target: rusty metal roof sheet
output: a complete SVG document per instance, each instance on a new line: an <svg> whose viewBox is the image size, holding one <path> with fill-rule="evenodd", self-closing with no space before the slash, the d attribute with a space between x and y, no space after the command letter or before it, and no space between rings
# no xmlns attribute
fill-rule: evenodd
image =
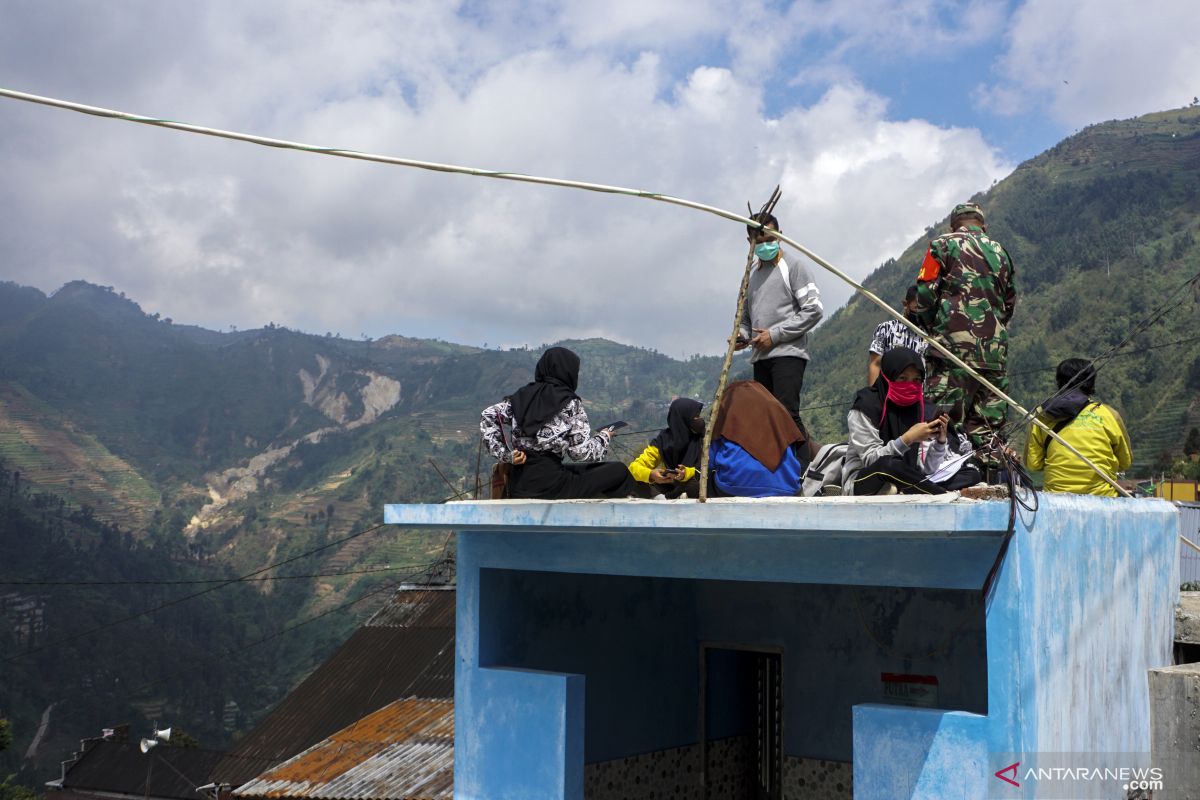
<svg viewBox="0 0 1200 800"><path fill-rule="evenodd" d="M440 800L453 797L453 702L447 699L406 698L392 703L345 728L293 758L265 772L236 790L236 797L309 798L316 800Z"/></svg>
<svg viewBox="0 0 1200 800"><path fill-rule="evenodd" d="M290 758L393 701L405 697L452 698L454 670L454 619L455 591L424 588L399 590L386 607L394 610L387 618L392 624L371 624L379 615L358 630L328 659L292 691L268 716L236 744L210 775L210 781L238 786L264 771Z"/></svg>

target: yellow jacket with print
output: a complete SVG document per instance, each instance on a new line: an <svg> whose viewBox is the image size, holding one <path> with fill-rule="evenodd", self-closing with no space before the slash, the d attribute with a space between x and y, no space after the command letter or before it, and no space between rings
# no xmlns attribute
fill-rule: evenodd
<svg viewBox="0 0 1200 800"><path fill-rule="evenodd" d="M1072 421L1058 432L1061 437L1104 470L1109 476L1115 478L1117 473L1128 469L1132 462L1130 440L1124 424L1117 410L1095 400L1084 407ZM1089 467L1040 428L1033 426L1027 439L1024 456L1025 467L1033 471L1044 470L1045 490L1116 497L1118 493ZM1053 421L1043 417L1041 421L1050 427L1054 427Z"/></svg>
<svg viewBox="0 0 1200 800"><path fill-rule="evenodd" d="M658 447L652 444L647 446L641 454L629 464L629 470L633 478L638 482L649 483L651 471L657 467L672 468L676 465L667 465L663 463L662 455ZM684 482L692 479L696 474L698 470L692 467L684 467Z"/></svg>

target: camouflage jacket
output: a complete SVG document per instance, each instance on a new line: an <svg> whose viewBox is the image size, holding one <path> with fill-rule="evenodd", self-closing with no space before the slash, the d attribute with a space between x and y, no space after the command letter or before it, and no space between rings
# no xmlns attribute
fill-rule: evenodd
<svg viewBox="0 0 1200 800"><path fill-rule="evenodd" d="M1013 265L1009 255L1002 245L990 239L979 226L969 225L938 237L930 243L917 279L918 292L915 311L920 324L943 345L966 363L976 369L1005 370L1009 337L1006 328L1014 311L1016 300ZM928 357L938 357L938 352L930 347Z"/></svg>

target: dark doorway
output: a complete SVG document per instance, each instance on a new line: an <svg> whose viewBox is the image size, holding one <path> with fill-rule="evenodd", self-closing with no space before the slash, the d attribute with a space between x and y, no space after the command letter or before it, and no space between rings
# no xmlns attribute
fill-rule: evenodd
<svg viewBox="0 0 1200 800"><path fill-rule="evenodd" d="M781 800L783 713L782 686L782 653L780 649L726 644L705 644L700 647L700 738L702 749L702 776L705 800Z"/></svg>

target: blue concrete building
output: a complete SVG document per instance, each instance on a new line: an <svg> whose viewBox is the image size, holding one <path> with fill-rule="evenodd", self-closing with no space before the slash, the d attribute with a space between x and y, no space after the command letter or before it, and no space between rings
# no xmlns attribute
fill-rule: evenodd
<svg viewBox="0 0 1200 800"><path fill-rule="evenodd" d="M1043 494L1037 514L1019 513L1010 537L1010 504L948 498L839 498L690 501L518 501L386 506L386 523L458 532L457 659L455 693L455 798L464 798L860 798L875 800L1039 796L1051 784L1029 768L1073 753L1078 761L1103 757L1144 768L1150 759L1146 670L1171 663L1172 610L1178 590L1178 514L1170 503Z"/></svg>

